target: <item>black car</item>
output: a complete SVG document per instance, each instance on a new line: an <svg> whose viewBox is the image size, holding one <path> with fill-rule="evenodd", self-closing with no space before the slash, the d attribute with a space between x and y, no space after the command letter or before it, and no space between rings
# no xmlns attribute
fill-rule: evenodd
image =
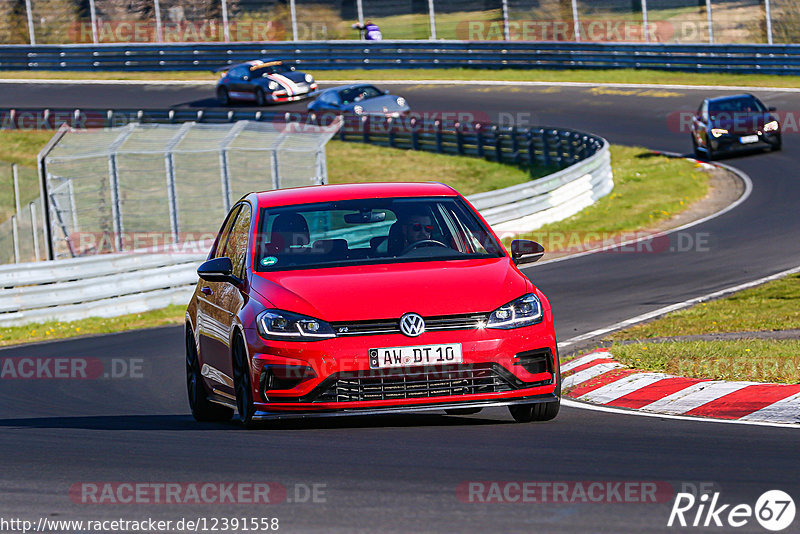
<svg viewBox="0 0 800 534"><path fill-rule="evenodd" d="M728 96L704 99L692 121L692 140L695 156L713 159L720 154L767 148L773 150L780 150L782 146L780 123L770 112L776 111L774 107L767 107L757 98L750 93Z"/></svg>
<svg viewBox="0 0 800 534"><path fill-rule="evenodd" d="M382 91L373 85L365 84L352 84L324 90L308 107L308 111L317 113L321 112L350 113L357 115L376 115L390 117L399 117L407 114L410 110L405 98L391 94L387 91Z"/></svg>
<svg viewBox="0 0 800 534"><path fill-rule="evenodd" d="M260 106L271 104L301 100L315 95L318 86L312 75L299 71L291 64L278 60L255 60L231 66L220 68L215 72L224 72L217 84L217 98L222 105L227 105L236 100L241 101L253 101Z"/></svg>

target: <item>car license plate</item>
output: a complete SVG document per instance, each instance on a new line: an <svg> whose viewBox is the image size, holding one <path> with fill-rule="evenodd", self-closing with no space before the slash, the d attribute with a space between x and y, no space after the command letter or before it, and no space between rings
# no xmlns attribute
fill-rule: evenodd
<svg viewBox="0 0 800 534"><path fill-rule="evenodd" d="M755 143L759 141L759 139L758 135L751 135L747 136L744 136L740 137L740 143L742 144L746 144Z"/></svg>
<svg viewBox="0 0 800 534"><path fill-rule="evenodd" d="M462 363L463 359L461 344L450 344L394 347L369 349L370 368L375 369L396 368L400 367L434 365L442 365Z"/></svg>

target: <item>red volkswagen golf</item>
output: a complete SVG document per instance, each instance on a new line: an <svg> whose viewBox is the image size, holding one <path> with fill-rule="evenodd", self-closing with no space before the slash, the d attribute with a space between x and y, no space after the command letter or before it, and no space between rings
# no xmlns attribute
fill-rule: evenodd
<svg viewBox="0 0 800 534"><path fill-rule="evenodd" d="M560 403L559 365L552 313L548 300L517 268L517 263L537 260L544 254L541 245L528 241L514 240L510 257L484 220L465 199L449 186L435 183L392 183L317 186L249 194L237 202L226 218L207 261L198 268L199 282L186 312L186 368L189 403L197 421L222 421L237 416L247 426L258 420L292 417L443 410L450 414L471 414L490 406L507 406L516 421L550 420L558 414Z"/></svg>

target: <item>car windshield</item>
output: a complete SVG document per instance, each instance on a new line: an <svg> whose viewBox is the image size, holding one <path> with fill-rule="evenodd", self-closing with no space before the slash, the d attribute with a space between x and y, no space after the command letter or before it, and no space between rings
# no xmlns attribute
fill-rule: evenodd
<svg viewBox="0 0 800 534"><path fill-rule="evenodd" d="M713 118L725 113L729 114L736 113L763 113L767 111L764 105L752 96L745 97L733 98L709 102L709 115Z"/></svg>
<svg viewBox="0 0 800 534"><path fill-rule="evenodd" d="M341 91L340 95L343 104L348 104L365 100L383 95L383 94L380 90L373 86L359 86Z"/></svg>
<svg viewBox="0 0 800 534"><path fill-rule="evenodd" d="M260 213L255 267L257 271L274 271L368 264L471 259L503 256L501 245L461 199L439 197L423 198L364 199L267 208L262 208Z"/></svg>
<svg viewBox="0 0 800 534"><path fill-rule="evenodd" d="M262 77L269 74L280 74L287 73L292 71L291 67L285 64L281 63L277 63L275 64L270 64L256 68L251 68L254 77Z"/></svg>

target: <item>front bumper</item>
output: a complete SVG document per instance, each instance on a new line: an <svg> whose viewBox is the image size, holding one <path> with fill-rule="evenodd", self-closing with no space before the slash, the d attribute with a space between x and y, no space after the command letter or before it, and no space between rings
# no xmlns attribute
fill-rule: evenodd
<svg viewBox="0 0 800 534"><path fill-rule="evenodd" d="M541 402L551 402L557 386L557 352L554 331L546 322L514 330L464 330L428 332L417 338L409 338L399 334L354 336L307 343L276 342L263 340L254 329L246 331L251 362L253 394L257 411L267 413L311 413L337 411L364 413L373 409L380 413L455 407L472 407L474 403L492 402L507 405L525 399L545 398ZM368 356L370 348L437 344L461 343L464 362L453 365L383 369L371 369ZM288 369L294 381L283 382L283 390L265 386L269 373L281 373Z"/></svg>
<svg viewBox="0 0 800 534"><path fill-rule="evenodd" d="M772 132L768 133L758 132L750 132L752 133L732 134L725 134L717 138L709 136L709 143L712 150L718 152L744 152L780 146L781 142L781 136L780 132ZM741 139L753 136L759 137L757 141L743 143Z"/></svg>
<svg viewBox="0 0 800 534"><path fill-rule="evenodd" d="M519 398L500 400L486 400L431 403L427 404L365 408L346 408L342 409L312 412L257 411L253 418L260 421L304 418L312 418L346 416L365 416L440 411L450 409L480 408L499 407L521 404L546 403L559 401L559 397L552 393Z"/></svg>

